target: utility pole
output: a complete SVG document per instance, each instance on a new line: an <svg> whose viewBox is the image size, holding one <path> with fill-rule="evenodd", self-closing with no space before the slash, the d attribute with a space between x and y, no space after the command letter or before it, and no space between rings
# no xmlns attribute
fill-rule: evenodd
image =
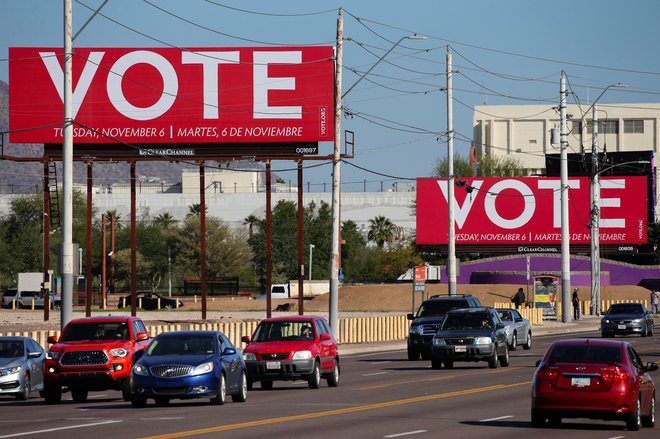
<svg viewBox="0 0 660 439"><path fill-rule="evenodd" d="M73 168L73 139L72 112L72 0L64 0L64 100L63 149L63 210L62 241L60 254L62 283L61 306L61 329L72 319L73 295L73 265L74 261L72 235L72 228L73 192L72 188Z"/></svg>
<svg viewBox="0 0 660 439"><path fill-rule="evenodd" d="M330 286L329 309L329 317L331 329L335 336L339 335L338 304L339 261L340 217L340 168L341 162L340 151L342 96L341 90L342 80L343 38L343 9L340 7L337 23L337 41L336 56L334 130L333 178L332 191L332 234L330 266Z"/></svg>
<svg viewBox="0 0 660 439"><path fill-rule="evenodd" d="M453 151L453 139L454 135L453 124L453 108L452 85L452 56L450 47L448 44L446 55L447 93L447 161L448 165L447 176L447 182L448 188L447 193L448 201L448 251L446 263L446 267L448 283L448 294L451 296L456 295L456 265L455 242L455 234L454 205L455 201L454 186Z"/></svg>
<svg viewBox="0 0 660 439"><path fill-rule="evenodd" d="M599 223L600 219L599 210L599 195L600 191L599 174L598 117L596 104L594 102L592 117L592 128L593 132L592 139L592 168L591 191L591 205L590 214L591 218L590 222L591 242L591 307L590 311L592 315L600 315L600 276Z"/></svg>
<svg viewBox="0 0 660 439"><path fill-rule="evenodd" d="M570 323L572 320L571 312L570 287L570 252L568 212L568 192L569 188L568 183L567 148L568 147L567 140L566 87L566 76L564 71L562 71L560 81L560 185L561 207L561 251L562 315L562 323Z"/></svg>

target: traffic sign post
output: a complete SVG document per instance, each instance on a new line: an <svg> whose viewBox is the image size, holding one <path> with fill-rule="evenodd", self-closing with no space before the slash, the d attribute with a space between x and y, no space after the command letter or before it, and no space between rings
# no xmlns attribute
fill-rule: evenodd
<svg viewBox="0 0 660 439"><path fill-rule="evenodd" d="M416 310L415 307L415 293L420 292L422 293L422 300L424 296L426 275L426 266L414 266L414 275L412 297L412 311L414 314Z"/></svg>

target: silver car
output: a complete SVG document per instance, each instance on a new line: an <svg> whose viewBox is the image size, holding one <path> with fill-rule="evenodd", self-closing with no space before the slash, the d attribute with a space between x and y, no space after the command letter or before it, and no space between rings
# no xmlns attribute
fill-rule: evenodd
<svg viewBox="0 0 660 439"><path fill-rule="evenodd" d="M653 335L654 322L652 314L640 303L618 303L611 305L607 312L601 319L601 333L603 338L612 337L616 335L639 334L644 337Z"/></svg>
<svg viewBox="0 0 660 439"><path fill-rule="evenodd" d="M0 395L11 395L20 400L27 400L33 391L43 392L44 381L43 372L45 352L41 346L32 338L20 336L0 336Z"/></svg>
<svg viewBox="0 0 660 439"><path fill-rule="evenodd" d="M497 311L501 320L505 325L505 331L507 335L507 339L509 350L516 350L517 346L521 344L526 351L532 348L532 333L531 324L529 320L522 317L518 311L514 309L501 308L497 308Z"/></svg>

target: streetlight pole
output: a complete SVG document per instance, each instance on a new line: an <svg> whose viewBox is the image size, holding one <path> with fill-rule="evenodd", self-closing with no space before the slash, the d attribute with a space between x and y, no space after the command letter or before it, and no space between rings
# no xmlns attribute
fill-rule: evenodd
<svg viewBox="0 0 660 439"><path fill-rule="evenodd" d="M571 323L570 278L570 250L568 212L568 179L567 150L568 144L567 139L566 86L566 74L562 70L560 80L560 193L561 215L561 274L562 294L561 298L562 308L562 323Z"/></svg>
<svg viewBox="0 0 660 439"><path fill-rule="evenodd" d="M312 272L313 264L312 266L313 258L313 250L315 247L315 245L313 244L309 244L309 279L311 282L312 278Z"/></svg>
<svg viewBox="0 0 660 439"><path fill-rule="evenodd" d="M456 295L456 281L457 283L456 274L455 233L455 223L454 202L455 202L453 158L453 107L452 84L452 55L450 46L447 46L446 58L447 104L447 177L448 221L448 251L446 265L448 284L448 295L452 296Z"/></svg>

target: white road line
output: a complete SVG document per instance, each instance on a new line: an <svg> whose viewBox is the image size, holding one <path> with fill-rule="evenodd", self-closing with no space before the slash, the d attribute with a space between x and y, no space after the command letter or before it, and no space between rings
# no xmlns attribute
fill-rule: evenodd
<svg viewBox="0 0 660 439"><path fill-rule="evenodd" d="M507 416L502 416L493 418L485 419L478 421L479 422L487 422L499 420L511 418L515 417L511 415L505 415Z"/></svg>
<svg viewBox="0 0 660 439"><path fill-rule="evenodd" d="M622 439L626 437L624 436L614 436L616 437L607 438L610 439Z"/></svg>
<svg viewBox="0 0 660 439"><path fill-rule="evenodd" d="M415 431L405 432L396 434L388 435L384 436L384 438L393 438L411 435L425 433L428 431L426 430L417 430Z"/></svg>
<svg viewBox="0 0 660 439"><path fill-rule="evenodd" d="M370 363L370 365L376 365L383 364L391 362L391 360L384 360L386 361L382 361L374 362Z"/></svg>
<svg viewBox="0 0 660 439"><path fill-rule="evenodd" d="M141 421L164 420L183 420L187 418L185 417L152 417L150 418L140 418Z"/></svg>
<svg viewBox="0 0 660 439"><path fill-rule="evenodd" d="M97 395L92 395L88 396L89 399L96 398L103 398L109 396L105 394L99 394Z"/></svg>
<svg viewBox="0 0 660 439"><path fill-rule="evenodd" d="M386 374L389 372L384 372L385 371L381 372L379 372L373 373L365 374L361 375L365 377L370 376L374 376L379 375Z"/></svg>
<svg viewBox="0 0 660 439"><path fill-rule="evenodd" d="M0 436L0 439L16 437L34 435L34 434L47 433L64 430L71 429L90 427L94 426L110 424L124 422L120 420L109 420L107 421L102 421L94 423L74 425L70 426L39 430L17 433L6 435Z"/></svg>

